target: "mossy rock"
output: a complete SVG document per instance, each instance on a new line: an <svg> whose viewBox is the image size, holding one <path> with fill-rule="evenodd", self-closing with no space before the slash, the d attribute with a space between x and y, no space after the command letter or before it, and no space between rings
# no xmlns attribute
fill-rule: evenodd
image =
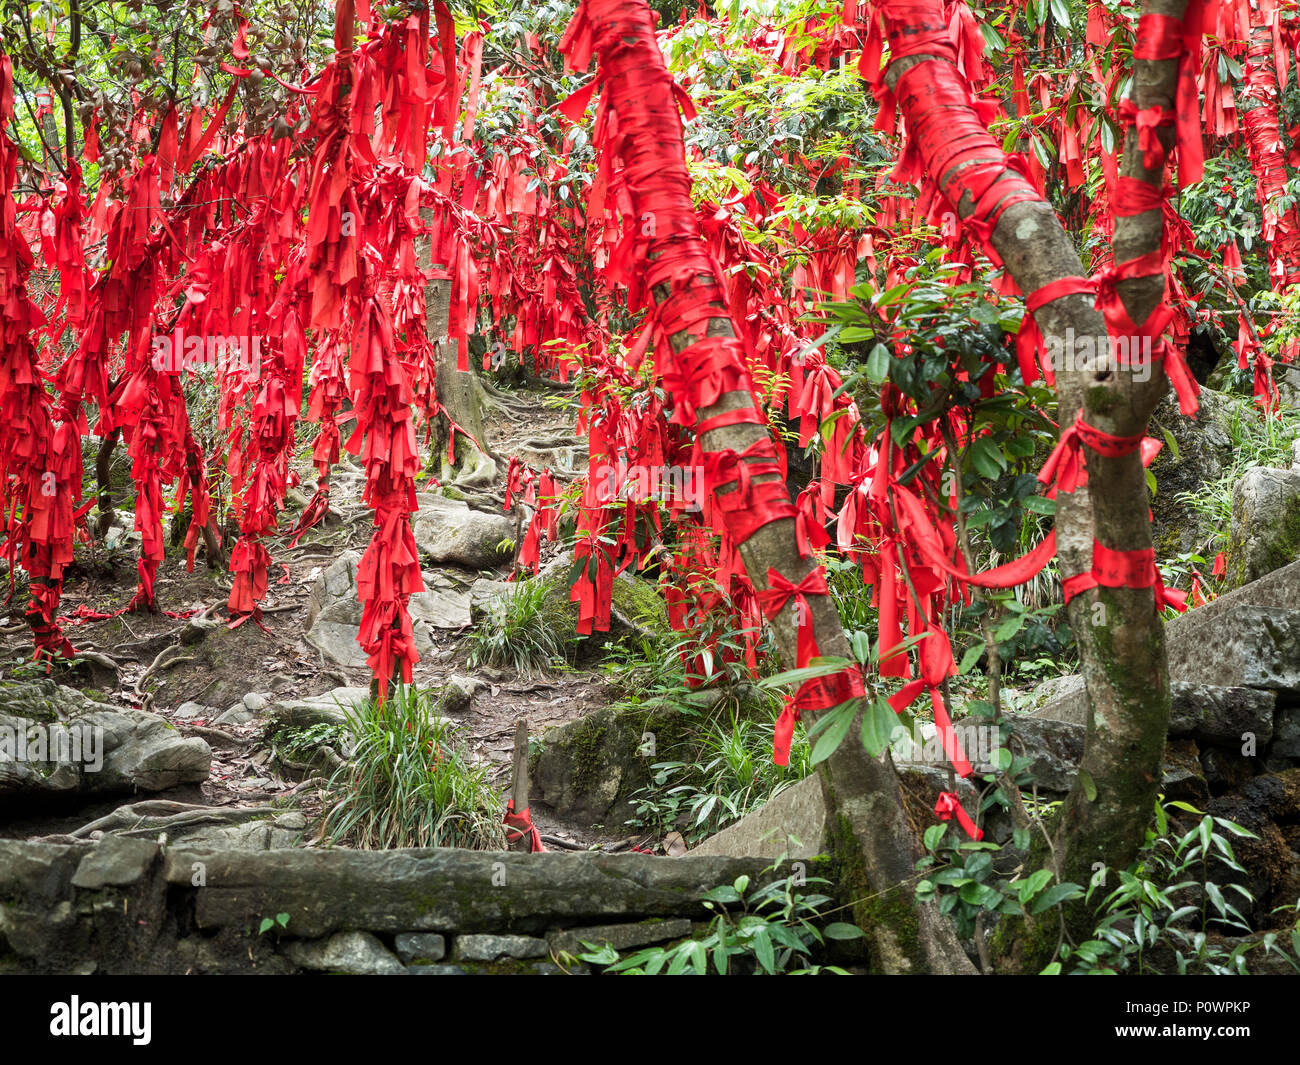
<svg viewBox="0 0 1300 1065"><path fill-rule="evenodd" d="M1229 587L1238 587L1300 559L1300 471L1257 467L1247 471L1234 488L1230 540L1226 555L1226 571Z"/></svg>
<svg viewBox="0 0 1300 1065"><path fill-rule="evenodd" d="M586 824L611 827L623 824L636 810L632 796L651 781L651 766L685 738L698 720L673 707L660 707L649 711L604 707L577 720L547 731L530 755L531 801L544 803L562 817Z"/></svg>

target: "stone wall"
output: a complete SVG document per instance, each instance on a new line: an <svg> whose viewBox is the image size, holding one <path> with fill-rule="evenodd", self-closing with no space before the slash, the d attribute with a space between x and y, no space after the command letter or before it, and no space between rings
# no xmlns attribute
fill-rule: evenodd
<svg viewBox="0 0 1300 1065"><path fill-rule="evenodd" d="M366 974L555 973L587 969L564 955L581 952L583 940L625 949L684 938L711 916L700 900L705 891L747 874L756 884L773 878L767 860L688 856L674 859L637 854L551 853L535 855L442 849L371 851L294 849L253 852L180 849L146 840L107 836L94 843L0 841L0 973L362 973Z"/></svg>

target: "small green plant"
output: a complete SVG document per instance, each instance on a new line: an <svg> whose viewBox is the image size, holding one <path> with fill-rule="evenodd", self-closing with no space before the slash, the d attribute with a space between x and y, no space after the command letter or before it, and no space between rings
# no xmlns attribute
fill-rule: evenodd
<svg viewBox="0 0 1300 1065"><path fill-rule="evenodd" d="M329 722L319 722L304 728L286 728L277 730L271 737L272 746L283 756L294 762L310 762L320 749L327 747L341 750L346 742L346 733L340 725Z"/></svg>
<svg viewBox="0 0 1300 1065"><path fill-rule="evenodd" d="M452 739L453 725L436 713L436 700L410 687L398 685L383 703L369 701L350 713L348 730L356 746L349 762L338 768L330 782L330 790L337 798L325 817L324 835L334 843L348 842L365 849L448 846L482 849L505 849L505 836L500 816L505 803L489 782L486 768L474 764Z"/></svg>
<svg viewBox="0 0 1300 1065"><path fill-rule="evenodd" d="M1172 955L1177 974L1246 975L1247 952L1261 944L1243 941L1228 949L1212 940L1211 931L1249 933L1253 930L1231 899L1231 892L1247 903L1255 901L1249 890L1240 884L1221 886L1209 878L1213 867L1244 873L1233 852L1230 837L1256 839L1254 834L1230 820L1205 814L1185 802L1157 805L1157 823L1132 870L1115 871L1120 883L1101 900L1101 918L1091 938L1073 948L1062 947L1061 960L1051 963L1043 972L1058 975L1069 962L1074 973L1114 973L1159 974L1151 955ZM1199 816L1197 823L1181 836L1170 835L1167 808ZM1100 870L1089 885L1088 898L1106 885L1108 870ZM1265 950L1277 950L1273 942Z"/></svg>
<svg viewBox="0 0 1300 1065"><path fill-rule="evenodd" d="M520 581L513 589L491 606L486 615L470 636L469 665L496 667L527 675L546 670L557 662L567 662L567 655L574 642L573 623L553 594L553 588L543 581Z"/></svg>
<svg viewBox="0 0 1300 1065"><path fill-rule="evenodd" d="M258 936L263 935L275 928L277 937L282 932L286 930L290 919L290 914L286 912L276 914L274 918L268 917L262 918L259 924L258 931Z"/></svg>
<svg viewBox="0 0 1300 1065"><path fill-rule="evenodd" d="M1000 848L994 843L959 839L946 823L929 827L923 837L928 854L918 862L917 868L925 874L915 888L918 901L937 901L939 912L951 917L960 935L968 939L976 935L977 923L982 913L1007 915L1040 914L1058 904L1084 896L1083 888L1071 882L1053 884L1054 876L1049 870L1039 870L1028 876L1009 881L999 876L993 859Z"/></svg>
<svg viewBox="0 0 1300 1065"><path fill-rule="evenodd" d="M809 744L804 735L796 735L788 766L776 766L772 760L772 731L770 723L737 716L727 720L714 720L673 749L678 752L689 752L689 759L654 763L652 782L635 795L636 811L629 824L659 834L678 829L691 846L757 808L812 772Z"/></svg>
<svg viewBox="0 0 1300 1065"><path fill-rule="evenodd" d="M672 946L643 949L621 957L611 945L598 949L586 942L589 951L578 956L585 962L605 966L604 973L631 975L706 975L712 970L718 974L811 975L821 973L846 974L841 968L813 963L827 940L851 940L864 937L862 931L851 923L835 922L820 926L820 911L831 901L827 896L802 890L808 885L828 883L823 879L785 877L751 892L750 877L741 875L731 884L719 886L704 894L704 906L715 913L704 936Z"/></svg>
<svg viewBox="0 0 1300 1065"><path fill-rule="evenodd" d="M1232 459L1216 480L1203 482L1195 491L1180 493L1173 500L1201 517L1210 534L1206 542L1197 546L1200 557L1211 558L1219 551L1226 549L1232 522L1234 487L1247 470L1258 466L1287 468L1290 464L1292 442L1300 437L1300 412L1284 407L1267 414L1257 409L1253 397L1222 396L1229 409L1223 426L1232 445Z"/></svg>

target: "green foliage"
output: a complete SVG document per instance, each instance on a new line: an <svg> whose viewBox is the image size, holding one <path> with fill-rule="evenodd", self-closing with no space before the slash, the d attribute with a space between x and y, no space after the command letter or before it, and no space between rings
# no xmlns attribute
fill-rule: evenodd
<svg viewBox="0 0 1300 1065"><path fill-rule="evenodd" d="M1228 949L1211 938L1212 931L1250 934L1251 928L1231 898L1254 902L1249 889L1233 882L1222 887L1209 877L1214 867L1245 874L1232 851L1231 837L1255 839L1255 835L1232 821L1205 814L1183 801L1156 806L1157 822L1132 870L1115 871L1120 883L1100 901L1101 918L1091 938L1078 946L1061 948L1061 960L1048 966L1046 974L1056 974L1072 963L1072 973L1159 973L1150 956L1160 948L1174 958L1176 974L1246 975L1247 952L1258 947L1281 953L1273 936L1268 944L1245 942ZM1200 819L1182 836L1171 835L1167 809L1193 814ZM1088 887L1087 899L1104 890L1110 870L1099 870ZM1300 954L1300 931L1292 939Z"/></svg>
<svg viewBox="0 0 1300 1065"><path fill-rule="evenodd" d="M350 761L336 771L329 785L335 799L325 818L324 833L334 844L347 842L365 849L446 846L504 850L505 838L500 816L505 802L488 781L487 768L473 764L467 754L453 743L453 724L437 715L436 699L409 686L396 686L384 703L367 702L349 714L348 730L356 745Z"/></svg>
<svg viewBox="0 0 1300 1065"><path fill-rule="evenodd" d="M770 722L734 717L727 720L713 719L672 748L683 760L660 761L651 766L654 774L651 784L634 795L637 810L628 824L660 834L677 829L691 846L759 807L812 772L808 740L796 734L788 766L778 766L772 762L772 727Z"/></svg>
<svg viewBox="0 0 1300 1065"><path fill-rule="evenodd" d="M839 921L822 926L819 917L831 898L802 890L807 885L828 883L823 879L786 877L751 892L750 877L740 876L731 885L723 885L706 892L704 905L715 913L705 936L668 947L655 946L620 957L610 945L598 950L588 942L589 951L578 956L588 963L605 966L604 973L630 975L782 974L794 975L845 974L841 968L812 964L827 939L848 940L862 938L863 932L854 925Z"/></svg>
<svg viewBox="0 0 1300 1065"><path fill-rule="evenodd" d="M930 826L923 836L928 855L919 861L917 868L926 875L916 884L917 901L936 901L940 912L951 917L959 934L966 938L974 936L979 913L1007 915L1039 914L1061 903L1082 897L1085 892L1078 884L1053 882L1053 874L1048 870L1040 870L1027 877L1009 881L998 874L994 863L999 845L982 841L958 840L947 824Z"/></svg>
<svg viewBox="0 0 1300 1065"><path fill-rule="evenodd" d="M470 635L469 665L502 668L528 676L567 660L577 638L573 633L573 623L551 585L539 580L523 580L498 601L490 605L484 618Z"/></svg>
<svg viewBox="0 0 1300 1065"><path fill-rule="evenodd" d="M265 917L260 920L258 928L258 936L263 935L269 931L275 930L277 938L281 932L286 930L290 919L290 914L286 912L275 914L275 918Z"/></svg>
<svg viewBox="0 0 1300 1065"><path fill-rule="evenodd" d="M308 762L322 747L341 748L346 741L346 732L341 726L327 722L319 722L304 728L287 728L277 730L271 737L272 744L282 755L295 762Z"/></svg>
<svg viewBox="0 0 1300 1065"><path fill-rule="evenodd" d="M1292 442L1300 437L1300 411L1282 407L1268 414L1258 409L1252 397L1239 397L1219 394L1229 407L1223 426L1232 444L1232 457L1217 479L1202 483L1195 491L1180 493L1173 500L1202 517L1211 534L1198 555L1202 563L1227 547L1232 520L1233 492L1236 484L1248 469L1259 466L1290 467Z"/></svg>

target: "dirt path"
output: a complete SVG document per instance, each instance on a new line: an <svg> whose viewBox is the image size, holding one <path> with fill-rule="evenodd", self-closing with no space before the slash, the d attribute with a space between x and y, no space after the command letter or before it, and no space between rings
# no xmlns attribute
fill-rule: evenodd
<svg viewBox="0 0 1300 1065"><path fill-rule="evenodd" d="M282 701L318 695L339 687L368 685L369 671L348 669L328 660L305 640L308 602L317 577L347 549L363 551L370 536L370 511L361 502L362 473L345 459L336 470L332 502L335 514L290 550L287 535L268 539L272 565L262 627L248 622L221 637L227 656L216 670L198 654L186 660L185 629L196 622L163 614L131 614L66 626L73 645L114 660L120 672L55 669L51 676L108 703L150 710L168 719L181 733L201 736L212 748L212 770L207 782L152 797L216 807L246 806L296 794L303 777L274 760L265 719L237 723L181 711L187 701L222 708L253 691ZM414 669L417 688L442 688L453 675L477 678L483 684L465 707L452 713L467 751L489 766L494 784L507 791L515 727L521 718L534 736L607 703L612 697L601 674L583 668L528 678L466 665L466 631L430 630L434 649ZM572 396L552 389L506 392L506 405L488 412L488 445L507 461L514 454L533 466L549 465L559 473L584 466L586 457L572 431ZM82 604L107 614L120 609L135 591L134 543L112 550L98 545L82 548L65 584L61 610L68 617ZM185 571L183 552L172 549L160 569L156 590L160 607L225 625L230 573L208 570L200 557L192 574ZM67 832L141 796L10 822L1 833L14 838ZM32 646L14 598L8 623L0 622L0 658L17 677L45 675L32 663L12 668ZM538 828L576 846L608 844L627 838L627 833L561 823L539 812ZM480 576L506 578L509 565L492 572L471 573L450 567L428 569L466 583ZM304 791L293 804L312 819L320 813L320 802ZM290 529L307 497L300 489L280 528ZM294 464L302 484L311 486L315 474L301 457ZM147 694L159 677L165 680L156 699ZM504 496L499 485L494 493L499 507Z"/></svg>

